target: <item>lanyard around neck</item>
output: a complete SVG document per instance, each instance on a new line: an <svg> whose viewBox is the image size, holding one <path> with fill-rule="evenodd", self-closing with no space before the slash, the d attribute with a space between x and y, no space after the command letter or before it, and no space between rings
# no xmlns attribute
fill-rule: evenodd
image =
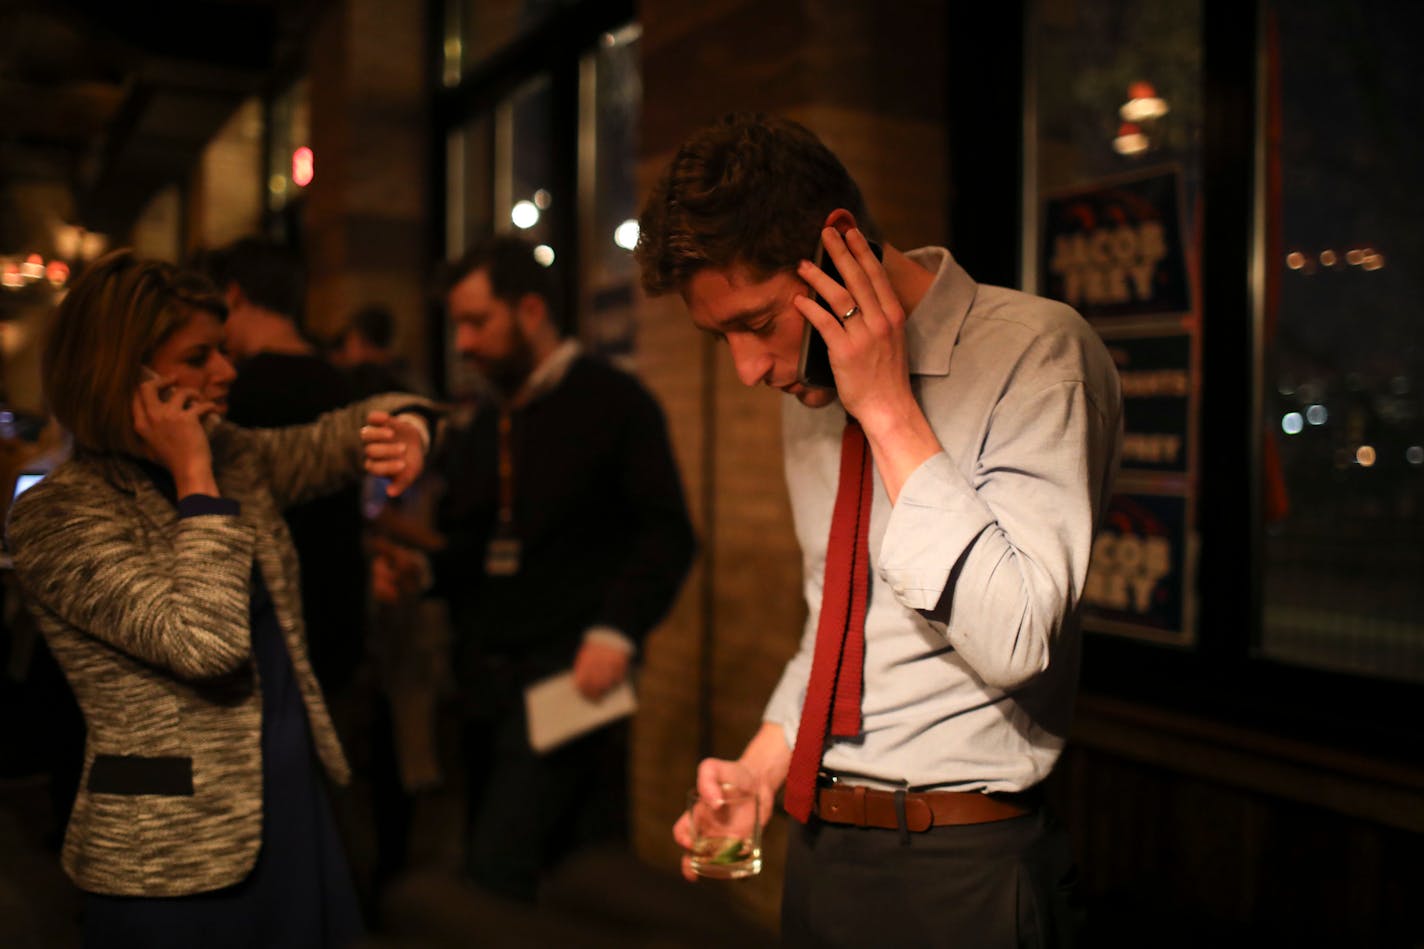
<svg viewBox="0 0 1424 949"><path fill-rule="evenodd" d="M498 532L503 535L512 535L514 519L513 503L514 499L514 461L512 443L512 414L506 409L501 409L497 425L497 470L499 485Z"/></svg>

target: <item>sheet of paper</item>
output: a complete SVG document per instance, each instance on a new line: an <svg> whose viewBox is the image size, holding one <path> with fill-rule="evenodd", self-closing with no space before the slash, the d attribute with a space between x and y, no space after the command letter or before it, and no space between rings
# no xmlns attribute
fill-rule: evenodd
<svg viewBox="0 0 1424 949"><path fill-rule="evenodd" d="M617 719L632 714L638 707L631 683L626 679L595 702L583 697L574 684L572 670L535 682L525 689L525 699L529 738L532 748L541 753L555 748L571 739Z"/></svg>

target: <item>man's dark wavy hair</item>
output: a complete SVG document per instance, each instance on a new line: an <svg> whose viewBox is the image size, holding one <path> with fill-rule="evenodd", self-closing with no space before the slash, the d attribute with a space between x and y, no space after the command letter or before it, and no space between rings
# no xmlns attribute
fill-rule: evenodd
<svg viewBox="0 0 1424 949"><path fill-rule="evenodd" d="M561 302L562 296L555 268L539 263L535 255L535 246L522 238L511 234L499 234L478 240L456 260L440 267L435 286L443 299L463 280L477 271L486 271L493 296L514 308L525 294L533 294L545 300L551 321L561 334L569 331Z"/></svg>
<svg viewBox="0 0 1424 949"><path fill-rule="evenodd" d="M252 303L287 317L302 327L306 298L306 272L300 256L293 249L263 237L248 236L216 249L200 252L189 265L204 273L222 292L233 282Z"/></svg>
<svg viewBox="0 0 1424 949"><path fill-rule="evenodd" d="M839 207L851 211L868 236L879 238L859 189L838 158L812 132L794 121L773 115L745 112L729 114L685 140L648 196L641 211L639 239L635 250L644 289L652 296L681 290L698 270L743 265L759 280L794 268L801 259L810 259L819 245L819 233L829 213Z"/></svg>

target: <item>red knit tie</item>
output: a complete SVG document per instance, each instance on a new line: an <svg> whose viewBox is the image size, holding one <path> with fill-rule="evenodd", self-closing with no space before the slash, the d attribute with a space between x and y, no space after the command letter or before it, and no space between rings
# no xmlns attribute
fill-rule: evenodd
<svg viewBox="0 0 1424 949"><path fill-rule="evenodd" d="M872 498L871 463L863 430L854 419L848 419L843 435L839 479L827 549L821 605L813 661L800 722L785 785L784 804L789 815L804 823L810 816L816 780L828 731L834 737L852 737L860 733L864 648L864 626L869 577L868 536Z"/></svg>

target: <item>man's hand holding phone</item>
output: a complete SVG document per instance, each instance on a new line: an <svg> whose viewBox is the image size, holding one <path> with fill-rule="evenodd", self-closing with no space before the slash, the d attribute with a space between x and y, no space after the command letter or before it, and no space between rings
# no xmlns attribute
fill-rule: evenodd
<svg viewBox="0 0 1424 949"><path fill-rule="evenodd" d="M831 266L824 269L804 260L797 271L815 293L815 298L798 297L794 303L823 341L834 384L846 412L858 418L867 430L882 418L887 419L915 405L909 385L904 332L905 314L879 258L879 249L853 227L844 236L833 226L822 230L824 254ZM808 370L807 355L803 357L803 374ZM802 347L814 351L814 342ZM823 384L812 377L809 384Z"/></svg>
<svg viewBox="0 0 1424 949"><path fill-rule="evenodd" d="M924 461L943 450L910 387L905 328L906 314L875 248L856 227L849 228L843 236L837 228L827 227L821 232L824 249L844 282L843 286L809 261L803 261L797 271L817 295L815 300L799 295L793 302L812 327L823 337L838 396L847 413L860 421L872 452L876 471L893 505L905 481Z"/></svg>
<svg viewBox="0 0 1424 949"><path fill-rule="evenodd" d="M804 385L824 389L837 390L837 382L829 360L829 355L825 339L812 322L805 323L798 365L798 381ZM844 281L834 260L827 252L823 240L818 245L812 265L837 285L844 287ZM882 259L882 248L874 242L866 241L877 261ZM813 290L813 301L829 310L831 306L820 293ZM837 317L843 325L845 319Z"/></svg>
<svg viewBox="0 0 1424 949"><path fill-rule="evenodd" d="M147 448L152 459L167 468L174 477L179 497L195 493L217 495L218 491L212 471L212 456L203 417L216 413L217 405L201 399L196 391L176 386L173 378L164 378L144 366L144 378L133 396L132 411L135 432Z"/></svg>

